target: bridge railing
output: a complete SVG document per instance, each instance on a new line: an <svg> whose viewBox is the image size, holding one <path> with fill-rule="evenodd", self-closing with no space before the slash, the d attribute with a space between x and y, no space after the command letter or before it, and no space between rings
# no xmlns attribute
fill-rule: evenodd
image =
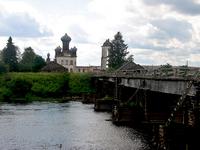
<svg viewBox="0 0 200 150"><path fill-rule="evenodd" d="M117 77L134 78L164 78L183 79L189 79L187 80L193 79L196 72L196 69L195 71L193 70L189 71L186 73L184 73L180 71L175 70L166 72L161 71L157 70L153 70L149 71L145 70L136 70L134 71L126 71L110 72L100 72L93 74L94 76L99 77Z"/></svg>

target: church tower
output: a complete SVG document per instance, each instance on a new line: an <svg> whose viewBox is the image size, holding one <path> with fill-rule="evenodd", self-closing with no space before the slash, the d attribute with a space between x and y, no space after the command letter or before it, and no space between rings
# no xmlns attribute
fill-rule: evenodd
<svg viewBox="0 0 200 150"><path fill-rule="evenodd" d="M63 44L63 54L65 55L69 53L69 44L71 40L71 37L68 36L67 33L65 35L61 37L61 40Z"/></svg>
<svg viewBox="0 0 200 150"><path fill-rule="evenodd" d="M108 56L109 52L109 48L110 49L112 44L109 40L108 38L104 43L102 47L102 51L101 64L101 70L106 70L107 66Z"/></svg>

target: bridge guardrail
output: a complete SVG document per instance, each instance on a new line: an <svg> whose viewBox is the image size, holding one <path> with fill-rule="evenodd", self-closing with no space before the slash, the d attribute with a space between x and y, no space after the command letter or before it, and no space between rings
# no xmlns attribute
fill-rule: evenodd
<svg viewBox="0 0 200 150"><path fill-rule="evenodd" d="M93 74L93 76L98 77L117 77L134 78L157 78L174 79L178 79L193 80L195 75L196 71L188 71L187 74L183 74L181 71L177 72L177 71L164 72L156 70L152 71L141 71L141 72L137 70L138 71L126 71L120 72L122 71L114 72L101 72Z"/></svg>

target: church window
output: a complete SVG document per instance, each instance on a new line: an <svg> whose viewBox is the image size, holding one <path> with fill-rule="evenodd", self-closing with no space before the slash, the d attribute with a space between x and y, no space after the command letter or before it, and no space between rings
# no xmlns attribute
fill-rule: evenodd
<svg viewBox="0 0 200 150"><path fill-rule="evenodd" d="M70 60L70 65L73 65L73 60Z"/></svg>
<svg viewBox="0 0 200 150"><path fill-rule="evenodd" d="M61 65L63 65L63 60L61 60Z"/></svg>
<svg viewBox="0 0 200 150"><path fill-rule="evenodd" d="M65 65L68 65L68 60L65 60Z"/></svg>

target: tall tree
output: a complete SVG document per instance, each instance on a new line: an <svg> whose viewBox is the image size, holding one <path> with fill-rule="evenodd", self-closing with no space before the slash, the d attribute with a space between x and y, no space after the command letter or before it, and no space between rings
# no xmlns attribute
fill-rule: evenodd
<svg viewBox="0 0 200 150"><path fill-rule="evenodd" d="M3 50L2 53L2 59L5 64L8 65L9 71L17 71L18 69L18 63L17 54L18 48L13 44L12 39L13 38L9 37L7 45Z"/></svg>
<svg viewBox="0 0 200 150"><path fill-rule="evenodd" d="M20 62L20 66L19 67L20 71L32 71L33 69L33 65L34 65L33 63L36 56L35 52L34 51L31 47L27 47L26 49L25 47L23 54L22 53L22 58Z"/></svg>
<svg viewBox="0 0 200 150"><path fill-rule="evenodd" d="M47 64L46 63L44 59L43 60L42 56L36 55L33 62L33 71L38 71L43 67Z"/></svg>
<svg viewBox="0 0 200 150"><path fill-rule="evenodd" d="M118 33L114 36L114 41L113 39L111 43L112 43L111 47L109 51L108 60L108 67L112 69L116 69L123 65L126 61L126 57L128 53L127 50L128 47L126 43L125 45L124 42L122 34L120 32L116 32Z"/></svg>
<svg viewBox="0 0 200 150"><path fill-rule="evenodd" d="M24 64L31 63L32 63L34 59L34 58L36 55L34 51L31 47L27 47L26 49L25 47L23 54L22 53L22 58L21 63L26 63Z"/></svg>
<svg viewBox="0 0 200 150"><path fill-rule="evenodd" d="M32 72L32 71L36 72L34 71L38 71L45 65L45 61L41 56L37 55L31 47L27 47L27 49L26 47L22 55L22 60L20 62L20 71L28 71Z"/></svg>

